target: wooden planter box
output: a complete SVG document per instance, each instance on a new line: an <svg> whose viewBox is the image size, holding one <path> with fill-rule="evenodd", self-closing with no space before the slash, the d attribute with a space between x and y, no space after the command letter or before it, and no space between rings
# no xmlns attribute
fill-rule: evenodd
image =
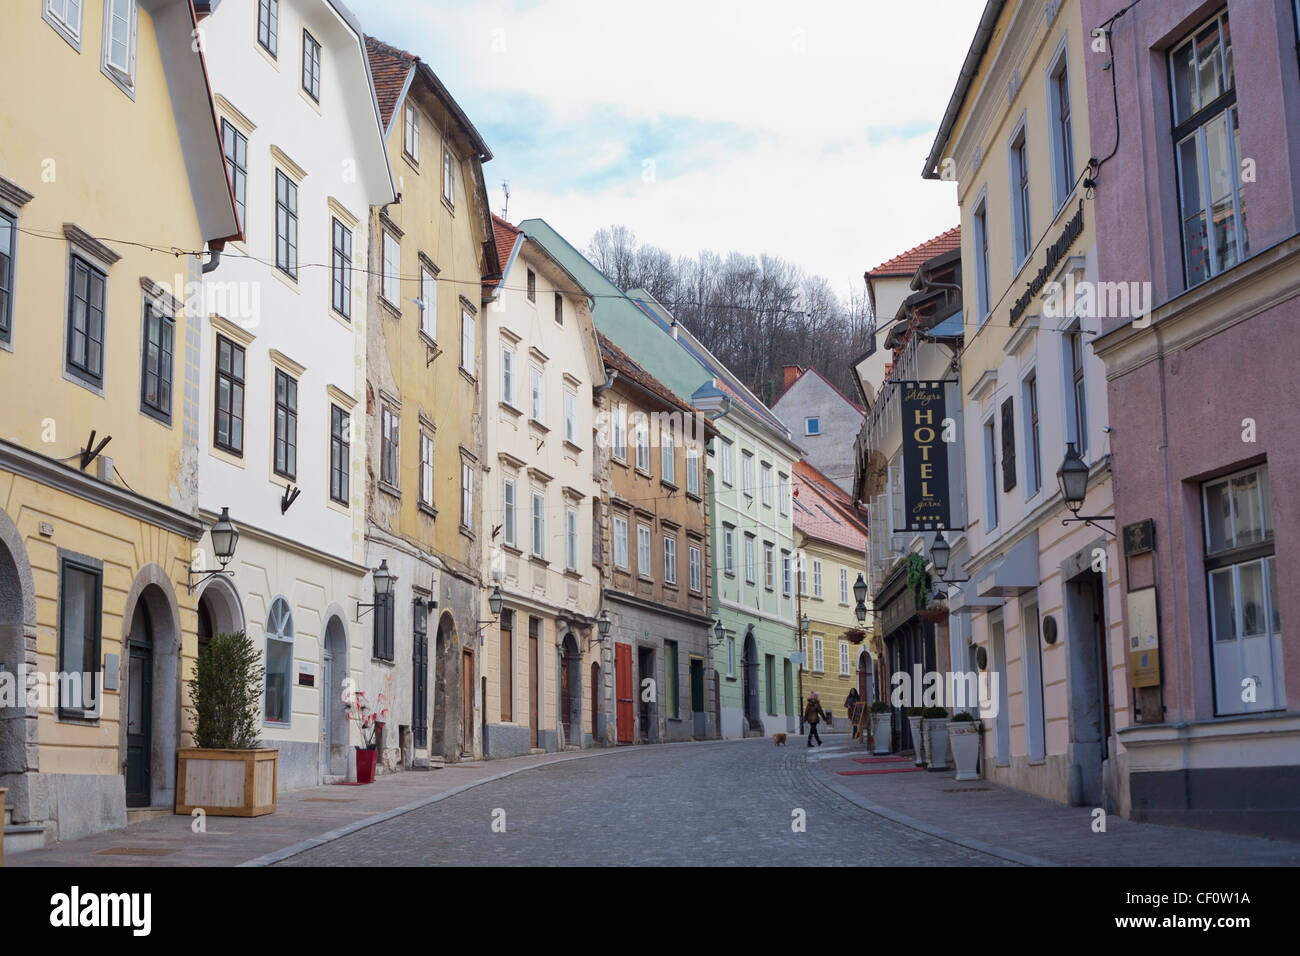
<svg viewBox="0 0 1300 956"><path fill-rule="evenodd" d="M259 816L274 812L277 786L278 748L263 748L250 750L204 749L178 749L177 795L175 813L189 815L195 808L216 816Z"/></svg>

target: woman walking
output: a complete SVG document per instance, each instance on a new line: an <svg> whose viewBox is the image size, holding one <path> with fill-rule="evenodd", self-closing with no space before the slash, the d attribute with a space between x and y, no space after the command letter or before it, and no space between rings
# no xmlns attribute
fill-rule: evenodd
<svg viewBox="0 0 1300 956"><path fill-rule="evenodd" d="M810 691L808 702L804 714L804 718L809 727L807 746L811 748L813 739L816 738L819 747L823 743L818 732L818 721L826 716L815 691Z"/></svg>

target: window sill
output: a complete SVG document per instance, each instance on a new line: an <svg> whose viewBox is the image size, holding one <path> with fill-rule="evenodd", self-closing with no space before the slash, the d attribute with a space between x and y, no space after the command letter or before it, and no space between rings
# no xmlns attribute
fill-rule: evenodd
<svg viewBox="0 0 1300 956"><path fill-rule="evenodd" d="M459 371L462 377L471 385L477 386L477 380L474 374L463 366L459 366Z"/></svg>
<svg viewBox="0 0 1300 956"><path fill-rule="evenodd" d="M245 463L243 459L242 452L236 452L230 449L220 447L214 443L208 450L211 457L236 467L245 468Z"/></svg>
<svg viewBox="0 0 1300 956"><path fill-rule="evenodd" d="M688 489L685 493L688 498L694 501L699 502L703 500L701 495L697 492L693 492Z"/></svg>
<svg viewBox="0 0 1300 956"><path fill-rule="evenodd" d="M442 350L438 345L435 339L423 328L418 328L417 333L418 337L427 348L433 350L435 359L442 354Z"/></svg>
<svg viewBox="0 0 1300 956"><path fill-rule="evenodd" d="M578 445L569 439L565 439L563 443L566 450L570 451L575 455L581 455L583 449Z"/></svg>
<svg viewBox="0 0 1300 956"><path fill-rule="evenodd" d="M499 409L506 413L514 419L520 418L523 414L522 410L508 401L503 400L498 402Z"/></svg>
<svg viewBox="0 0 1300 956"><path fill-rule="evenodd" d="M395 320L400 321L402 317L400 306L395 305L387 300L381 292L378 298L378 302L382 310L386 312Z"/></svg>
<svg viewBox="0 0 1300 956"><path fill-rule="evenodd" d="M461 523L458 528L460 534L467 539L471 541L474 541L476 537L475 533L467 526Z"/></svg>
<svg viewBox="0 0 1300 956"><path fill-rule="evenodd" d="M433 506L422 501L417 503L417 511L426 515L432 519L436 519L438 512Z"/></svg>
<svg viewBox="0 0 1300 956"><path fill-rule="evenodd" d="M581 579L583 576L581 571L575 568L566 568L564 572L565 577L573 579Z"/></svg>
<svg viewBox="0 0 1300 956"><path fill-rule="evenodd" d="M171 414L163 412L146 405L141 405L139 412L148 419L170 430L173 425L173 420Z"/></svg>
<svg viewBox="0 0 1300 956"><path fill-rule="evenodd" d="M272 270L275 277L284 285L296 294L300 294L301 291L298 279L287 273L277 265L273 265Z"/></svg>
<svg viewBox="0 0 1300 956"><path fill-rule="evenodd" d="M549 434L550 428L541 421L536 418L529 416L528 422L530 427L544 433Z"/></svg>
<svg viewBox="0 0 1300 956"><path fill-rule="evenodd" d="M672 481L666 478L661 478L660 481L661 486L669 489L674 492L679 490L678 486Z"/></svg>
<svg viewBox="0 0 1300 956"><path fill-rule="evenodd" d="M401 496L401 492L400 489L381 479L378 483L378 486L381 491L391 496L400 500Z"/></svg>
<svg viewBox="0 0 1300 956"><path fill-rule="evenodd" d="M529 554L529 561L532 563L544 566L549 568L550 561L543 556L535 554Z"/></svg>
<svg viewBox="0 0 1300 956"><path fill-rule="evenodd" d="M644 469L638 465L634 469L636 474L643 477L650 479L653 477L650 471L646 469Z"/></svg>
<svg viewBox="0 0 1300 956"><path fill-rule="evenodd" d="M419 163L418 159L414 157L403 147L402 152L402 159L418 174L419 172Z"/></svg>
<svg viewBox="0 0 1300 956"><path fill-rule="evenodd" d="M371 663L389 667L395 666L395 661L390 659L386 659L374 656L372 656Z"/></svg>
<svg viewBox="0 0 1300 956"><path fill-rule="evenodd" d="M442 204L446 209L450 215L455 216L455 207L453 201L448 199L444 194L440 196Z"/></svg>
<svg viewBox="0 0 1300 956"><path fill-rule="evenodd" d="M515 545L503 542L501 546L502 550L511 555L517 558L522 556L523 552Z"/></svg>

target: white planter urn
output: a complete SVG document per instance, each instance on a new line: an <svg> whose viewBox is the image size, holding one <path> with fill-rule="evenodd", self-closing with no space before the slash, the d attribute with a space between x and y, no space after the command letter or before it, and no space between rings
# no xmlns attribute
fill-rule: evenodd
<svg viewBox="0 0 1300 956"><path fill-rule="evenodd" d="M907 719L909 723L911 731L911 738L914 745L914 764L917 766L924 766L924 750L922 732L922 717L909 715Z"/></svg>
<svg viewBox="0 0 1300 956"><path fill-rule="evenodd" d="M946 729L957 771L955 779L959 781L977 780L981 778L977 772L980 744L980 732L981 726L978 721L950 721Z"/></svg>
<svg viewBox="0 0 1300 956"><path fill-rule="evenodd" d="M943 718L923 718L922 731L925 741L925 752L927 765L930 770L946 770L948 766L947 757L948 750L947 717Z"/></svg>
<svg viewBox="0 0 1300 956"><path fill-rule="evenodd" d="M871 715L873 740L874 744L874 754L880 755L889 754L891 750L892 714L888 711Z"/></svg>

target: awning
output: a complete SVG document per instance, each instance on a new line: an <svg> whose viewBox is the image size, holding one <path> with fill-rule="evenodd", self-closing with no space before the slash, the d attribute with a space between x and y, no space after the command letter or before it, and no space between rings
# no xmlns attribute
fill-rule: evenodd
<svg viewBox="0 0 1300 956"><path fill-rule="evenodd" d="M1040 584L1038 533L1035 528L974 580L975 591L981 598L1017 596L1029 590L1036 589Z"/></svg>

